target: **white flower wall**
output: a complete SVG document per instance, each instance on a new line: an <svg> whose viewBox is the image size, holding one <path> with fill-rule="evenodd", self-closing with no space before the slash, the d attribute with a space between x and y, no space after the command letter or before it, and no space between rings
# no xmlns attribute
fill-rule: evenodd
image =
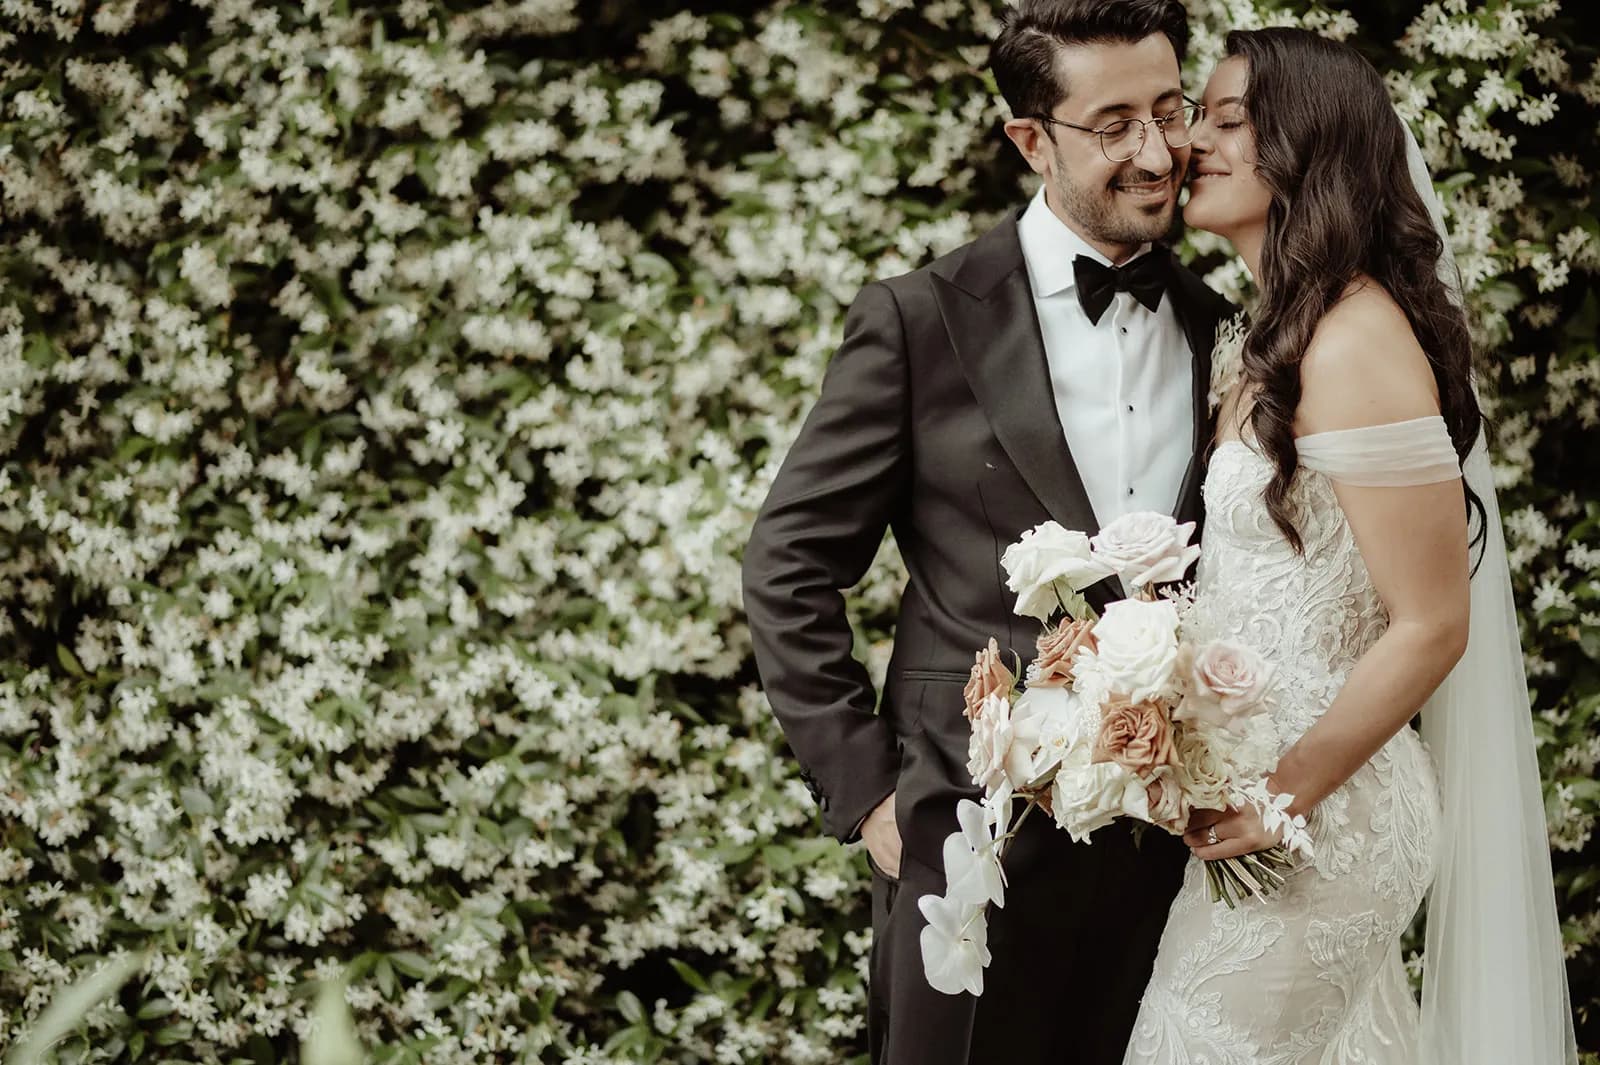
<svg viewBox="0 0 1600 1065"><path fill-rule="evenodd" d="M825 839L755 682L739 607L738 561L752 516L817 387L855 289L970 239L1026 194L982 66L997 4L874 0L804 4L210 0L0 0L0 632L12 651L0 662L0 1045L13 1043L61 984L111 954L151 947L149 964L65 1049L63 1061L293 1061L317 979L351 966L350 1005L373 1062L839 1062L864 1050L865 872L859 856ZM1190 91L1198 91L1229 27L1295 21L1359 42L1388 75L1446 190L1499 429L1496 455L1526 618L1550 815L1584 1045L1600 1046L1600 783L1600 495L1592 476L1600 411L1600 211L1594 200L1600 73L1578 0L1336 6L1197 1ZM862 655L881 671L901 575L891 546L855 601ZM1198 238L1187 246L1224 292L1243 297L1241 267Z"/></svg>

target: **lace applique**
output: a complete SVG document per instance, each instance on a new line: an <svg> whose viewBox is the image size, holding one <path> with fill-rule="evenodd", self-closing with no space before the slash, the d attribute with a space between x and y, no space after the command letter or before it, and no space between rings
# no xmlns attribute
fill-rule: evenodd
<svg viewBox="0 0 1600 1065"><path fill-rule="evenodd" d="M1318 807L1310 821L1317 854L1314 868L1293 874L1283 894L1265 902L1249 900L1233 911L1209 901L1202 871L1193 859L1172 911L1126 1057L1127 1065L1342 1065L1411 1062L1419 1017L1399 960L1399 939L1410 923L1430 882L1439 820L1438 793L1430 756L1408 727ZM1305 545L1303 557L1292 550L1268 514L1261 495L1272 467L1244 442L1219 445L1205 483L1207 522L1197 580L1209 636L1237 639L1263 652L1278 666L1273 695L1281 749L1289 747L1331 704L1357 662L1384 633L1389 622L1326 474L1302 466L1291 483L1290 504Z"/></svg>

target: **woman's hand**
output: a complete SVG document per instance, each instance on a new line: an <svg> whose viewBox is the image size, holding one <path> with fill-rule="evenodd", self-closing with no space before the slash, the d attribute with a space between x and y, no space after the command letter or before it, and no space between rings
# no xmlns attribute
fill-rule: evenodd
<svg viewBox="0 0 1600 1065"><path fill-rule="evenodd" d="M1197 858L1208 861L1236 857L1269 849L1281 842L1278 834L1267 831L1256 808L1248 806L1242 810L1231 807L1227 811L1196 810L1190 819L1183 840Z"/></svg>

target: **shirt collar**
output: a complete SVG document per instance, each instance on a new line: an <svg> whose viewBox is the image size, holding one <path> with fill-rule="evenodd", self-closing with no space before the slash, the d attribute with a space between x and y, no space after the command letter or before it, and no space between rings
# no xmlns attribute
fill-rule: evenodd
<svg viewBox="0 0 1600 1065"><path fill-rule="evenodd" d="M1073 289L1076 285L1073 261L1079 254L1111 267L1111 261L1061 220L1046 203L1044 188L1042 184L1018 222L1018 234L1034 298L1040 299ZM1146 242L1128 261L1146 254L1154 245Z"/></svg>

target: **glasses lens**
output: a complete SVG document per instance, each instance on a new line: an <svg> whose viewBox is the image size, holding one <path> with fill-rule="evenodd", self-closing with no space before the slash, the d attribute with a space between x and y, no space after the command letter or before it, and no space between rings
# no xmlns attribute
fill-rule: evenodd
<svg viewBox="0 0 1600 1065"><path fill-rule="evenodd" d="M1119 162L1133 158L1138 153L1144 138L1144 123L1132 120L1122 120L1104 127L1101 133L1101 139L1103 151L1109 160Z"/></svg>
<svg viewBox="0 0 1600 1065"><path fill-rule="evenodd" d="M1161 124L1164 136L1170 147L1180 147L1188 145L1193 139L1198 124L1201 108L1197 105L1187 105L1165 116Z"/></svg>

